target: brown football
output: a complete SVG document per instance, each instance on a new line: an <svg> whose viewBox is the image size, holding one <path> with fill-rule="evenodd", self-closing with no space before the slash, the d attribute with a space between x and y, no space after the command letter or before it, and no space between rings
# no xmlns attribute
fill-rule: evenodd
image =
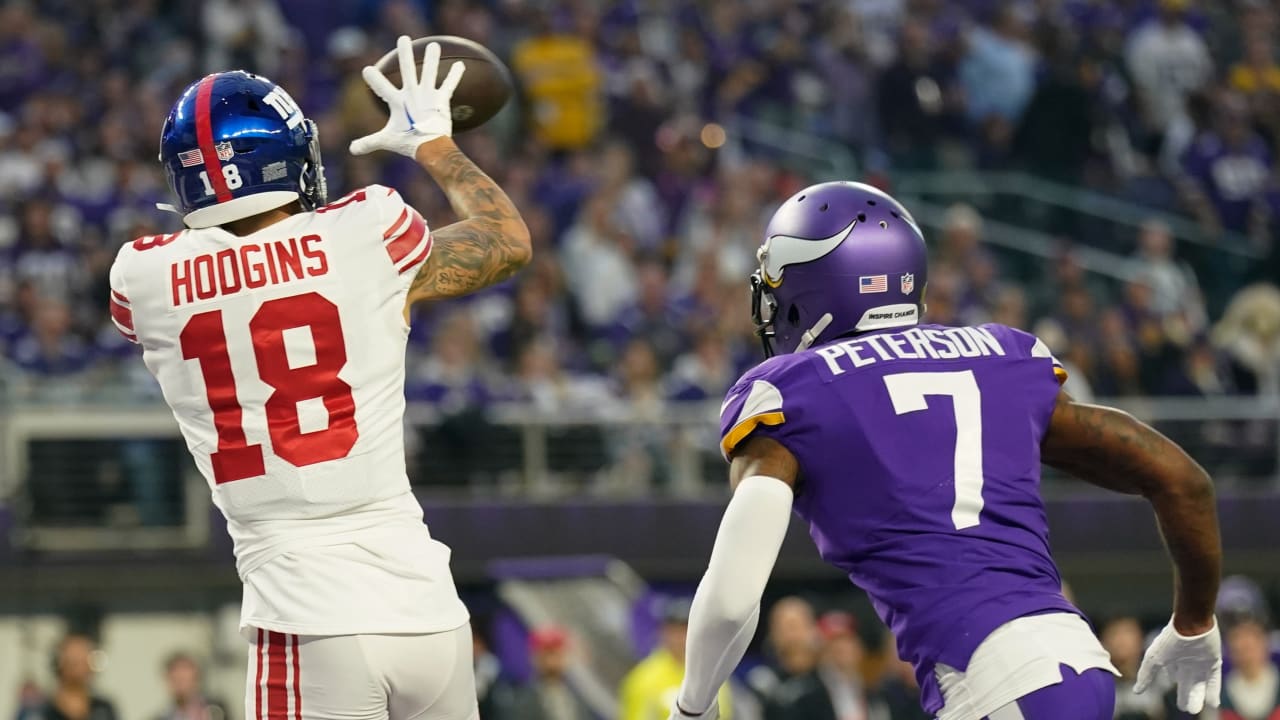
<svg viewBox="0 0 1280 720"><path fill-rule="evenodd" d="M485 123L502 109L512 94L511 74L501 60L488 49L471 40L455 36L439 35L420 38L412 42L415 65L420 73L425 47L432 42L438 42L442 48L437 82L442 81L455 61L462 61L466 68L462 78L452 97L453 132L458 133L468 131ZM397 87L401 87L401 75L396 50L392 49L374 65Z"/></svg>

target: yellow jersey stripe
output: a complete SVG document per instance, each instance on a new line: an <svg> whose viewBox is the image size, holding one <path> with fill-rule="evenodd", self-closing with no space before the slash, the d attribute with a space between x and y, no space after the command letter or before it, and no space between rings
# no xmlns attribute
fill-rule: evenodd
<svg viewBox="0 0 1280 720"><path fill-rule="evenodd" d="M785 422L785 417L783 411L774 411L760 414L740 420L724 437L721 442L722 453L727 458L732 451L760 425L779 425Z"/></svg>

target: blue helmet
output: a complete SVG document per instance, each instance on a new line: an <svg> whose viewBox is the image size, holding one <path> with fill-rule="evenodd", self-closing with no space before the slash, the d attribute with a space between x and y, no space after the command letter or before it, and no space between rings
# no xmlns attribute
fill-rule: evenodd
<svg viewBox="0 0 1280 720"><path fill-rule="evenodd" d="M241 70L211 74L188 86L173 107L162 129L159 159L165 169L168 183L177 200L176 209L190 228L205 228L248 217L299 200L306 211L326 203L326 188L315 122L306 118L286 91L265 78Z"/></svg>
<svg viewBox="0 0 1280 720"><path fill-rule="evenodd" d="M927 275L927 254L924 238L913 218L899 202L874 187L854 182L829 182L805 188L782 204L768 224L763 245L758 250L759 269L752 276L752 314L767 355L796 352L852 333L918 324L924 309L923 299Z"/></svg>

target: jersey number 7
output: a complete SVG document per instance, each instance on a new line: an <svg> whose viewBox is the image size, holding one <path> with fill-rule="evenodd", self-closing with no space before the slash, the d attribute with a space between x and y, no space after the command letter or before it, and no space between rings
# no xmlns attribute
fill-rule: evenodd
<svg viewBox="0 0 1280 720"><path fill-rule="evenodd" d="M273 454L298 468L348 456L358 437L352 387L337 376L348 360L337 306L316 291L264 302L249 323L259 378L272 389L264 407ZM192 316L179 336L184 359L199 361L218 440L217 450L210 456L216 485L266 474L263 446L248 444L221 310L212 310ZM312 364L292 368L285 344L286 330L309 328L316 356ZM330 417L327 428L303 433L297 406L301 401L321 399Z"/></svg>
<svg viewBox="0 0 1280 720"><path fill-rule="evenodd" d="M916 372L887 375L883 378L896 414L900 415L929 409L925 396L951 396L956 430L956 438L953 471L954 475L955 499L951 514L952 523L957 530L977 526L984 503L982 492L984 477L983 468L981 397L979 388L972 370L947 372Z"/></svg>

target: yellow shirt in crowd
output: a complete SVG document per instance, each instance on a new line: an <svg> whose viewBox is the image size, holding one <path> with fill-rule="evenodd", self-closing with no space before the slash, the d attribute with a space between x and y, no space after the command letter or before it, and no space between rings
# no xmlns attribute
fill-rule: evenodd
<svg viewBox="0 0 1280 720"><path fill-rule="evenodd" d="M655 651L634 668L624 679L621 688L621 711L618 720L668 720L684 675L684 667L670 652L660 649ZM730 718L730 694L726 685L719 692L720 718Z"/></svg>
<svg viewBox="0 0 1280 720"><path fill-rule="evenodd" d="M1260 70L1250 65L1241 63L1231 67L1229 74L1229 83L1232 88L1247 94L1253 94L1261 91L1274 92L1280 92L1280 66L1272 65Z"/></svg>
<svg viewBox="0 0 1280 720"><path fill-rule="evenodd" d="M550 35L530 38L518 44L513 53L513 66L523 85L531 106L533 135L553 149L578 149L590 144L600 129L604 113L601 91L601 75L591 44L581 38L568 35Z"/></svg>

